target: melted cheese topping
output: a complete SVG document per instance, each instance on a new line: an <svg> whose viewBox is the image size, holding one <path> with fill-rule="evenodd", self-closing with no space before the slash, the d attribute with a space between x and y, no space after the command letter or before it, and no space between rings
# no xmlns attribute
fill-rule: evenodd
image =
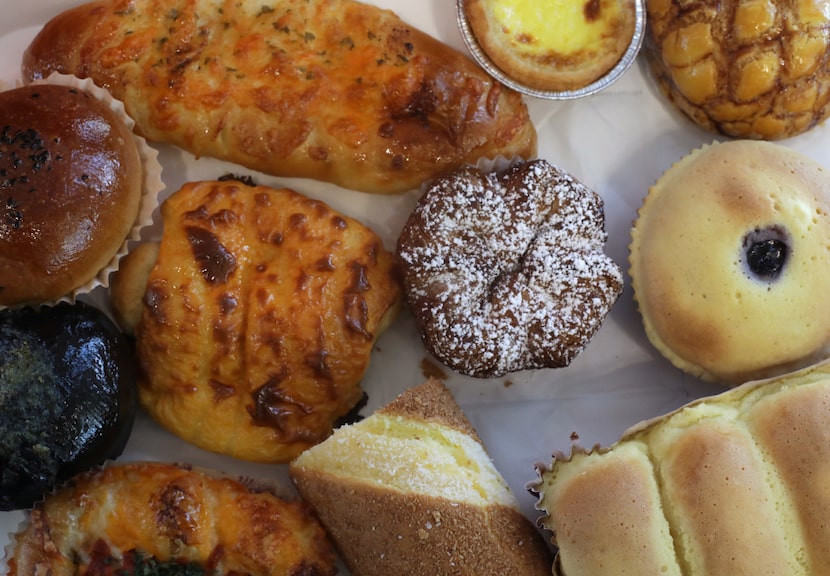
<svg viewBox="0 0 830 576"><path fill-rule="evenodd" d="M617 3L598 0L587 0L580 2L569 0L531 0L520 2L513 0L491 0L493 14L516 44L521 45L526 52L538 53L553 52L564 54L576 53L582 50L599 49L609 24L619 17L620 7Z"/></svg>

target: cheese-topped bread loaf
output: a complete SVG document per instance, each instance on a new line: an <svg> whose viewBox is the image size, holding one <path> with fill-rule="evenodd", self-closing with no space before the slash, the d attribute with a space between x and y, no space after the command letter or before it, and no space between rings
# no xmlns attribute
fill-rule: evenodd
<svg viewBox="0 0 830 576"><path fill-rule="evenodd" d="M77 476L35 506L7 549L8 576L31 576L37 574L56 576L174 575L189 576L212 574L262 576L334 576L337 572L335 553L329 539L308 506L300 501L283 499L266 486L248 478L233 478L214 471L158 462L135 462L91 470Z"/></svg>
<svg viewBox="0 0 830 576"><path fill-rule="evenodd" d="M202 448L248 460L267 462L287 461L330 434L334 423L354 408L364 396L360 383L379 335L389 326L399 307L401 287L393 254L385 249L379 236L363 224L292 190L245 185L235 180L188 182L161 205L164 231L158 247L132 251L112 285L112 303L127 331L134 327L140 371L138 396L142 405L161 425Z"/></svg>
<svg viewBox="0 0 830 576"><path fill-rule="evenodd" d="M714 397L698 400L674 412L630 429L612 448L587 451L575 448L570 456L556 455L550 468L540 468L538 508L546 513L540 522L554 533L553 542L560 548L556 567L563 576L641 575L658 574L668 576L691 575L780 574L812 576L830 574L830 494L827 489L830 471L830 365L824 364L776 379L749 383Z"/></svg>
<svg viewBox="0 0 830 576"><path fill-rule="evenodd" d="M368 192L398 192L418 188L423 181L462 164L497 155L530 157L535 154L536 134L521 96L494 81L468 57L400 20L393 12L351 0L221 0L97 0L64 12L47 23L28 48L22 61L26 79L41 78L55 70L90 78L122 100L145 138L175 144L199 156L219 157L272 175L313 178Z"/></svg>
<svg viewBox="0 0 830 576"><path fill-rule="evenodd" d="M330 439L304 452L290 465L290 473L301 495L317 512L354 576L422 575L549 576L551 560L543 539L532 524L520 511L517 500L487 454L483 444L446 387L434 378L409 390L383 408L358 423L338 429Z"/></svg>

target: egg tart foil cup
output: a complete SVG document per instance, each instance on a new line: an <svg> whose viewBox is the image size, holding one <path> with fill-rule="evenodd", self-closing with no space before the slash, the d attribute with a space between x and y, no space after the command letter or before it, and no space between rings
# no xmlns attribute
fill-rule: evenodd
<svg viewBox="0 0 830 576"><path fill-rule="evenodd" d="M595 94L607 88L621 78L634 63L642 46L646 30L646 15L645 0L634 0L635 13L634 30L629 45L617 63L606 73L591 83L579 88L559 91L538 89L518 81L496 65L480 44L472 30L464 6L465 0L456 0L457 22L463 40L473 59L491 76L507 87L525 95L545 100L572 100Z"/></svg>
<svg viewBox="0 0 830 576"><path fill-rule="evenodd" d="M100 269L93 278L54 301L46 302L28 303L28 305L54 305L60 302L74 303L79 296L86 295L98 288L108 288L111 274L118 269L120 261L128 252L130 247L141 240L143 228L153 225L153 215L159 204L159 196L166 186L162 179L162 166L158 158L159 152L147 143L146 139L135 133L135 121L128 115L122 102L116 99L105 89L98 86L90 79L82 79L75 76L54 72L45 79L32 82L32 85L51 84L71 87L90 94L106 104L124 123L132 132L132 136L141 159L143 174L143 187L138 210L133 226L107 265ZM11 307L0 305L0 309Z"/></svg>

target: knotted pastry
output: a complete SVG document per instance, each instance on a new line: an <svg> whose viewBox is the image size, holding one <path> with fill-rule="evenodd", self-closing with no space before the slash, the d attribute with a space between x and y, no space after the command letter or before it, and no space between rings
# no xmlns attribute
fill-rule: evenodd
<svg viewBox="0 0 830 576"><path fill-rule="evenodd" d="M336 573L335 556L331 543L311 510L303 502L285 500L252 483L171 464L144 462L104 468L80 475L32 509L28 524L14 536L8 561L9 576L30 576L36 574L59 576L146 574L246 574L253 576L284 576L288 575L331 576Z"/></svg>
<svg viewBox="0 0 830 576"><path fill-rule="evenodd" d="M474 377L494 377L523 369L564 367L585 348L618 298L623 286L622 271L604 252L605 237L603 202L598 194L558 168L540 159L489 172L471 166L432 181L407 221L398 240L397 254L403 270L406 299L428 351L450 368Z"/></svg>
<svg viewBox="0 0 830 576"><path fill-rule="evenodd" d="M830 458L830 366L824 364L773 380L751 382L714 397L699 400L665 416L634 426L612 448L587 451L575 446L570 457L556 453L551 468L539 467L540 479L532 488L541 495L537 507L547 513L540 522L554 533L553 542L560 548L555 573L571 576L777 574L820 576L830 574L830 495L827 490Z"/></svg>
<svg viewBox="0 0 830 576"><path fill-rule="evenodd" d="M777 140L797 135L822 122L830 113L830 71L828 55L830 16L825 2L809 0L786 2L782 0L707 0L691 3L668 0L647 0L648 31L644 45L652 70L661 90L676 107L699 125L711 131L737 138Z"/></svg>
<svg viewBox="0 0 830 576"><path fill-rule="evenodd" d="M249 187L233 180L188 183L162 204L163 234L160 245L131 253L113 283L113 304L123 324L136 321L135 334L139 364L139 399L144 408L165 427L200 447L240 458L268 462L285 461L331 434L333 422L347 414L364 396L359 384L378 335L387 327L398 308L401 290L393 255L385 250L379 237L362 224L292 190Z"/></svg>
<svg viewBox="0 0 830 576"><path fill-rule="evenodd" d="M536 134L521 96L494 81L465 56L400 20L393 12L350 0L223 0L98 0L64 12L46 24L24 54L24 77L40 78L55 70L90 78L120 98L146 138L176 144L197 155L216 157L275 175L313 178L368 192L398 192L417 188L426 179L479 158L498 155L530 157L535 153Z"/></svg>

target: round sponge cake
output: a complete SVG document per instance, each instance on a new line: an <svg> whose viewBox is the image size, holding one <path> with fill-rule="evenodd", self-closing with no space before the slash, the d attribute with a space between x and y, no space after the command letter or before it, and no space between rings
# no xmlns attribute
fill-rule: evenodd
<svg viewBox="0 0 830 576"><path fill-rule="evenodd" d="M817 362L829 353L830 332L830 176L818 163L789 148L768 142L739 140L705 146L690 153L665 172L650 190L635 220L630 247L630 273L635 296L649 341L677 367L705 380L734 386L748 380L773 376Z"/></svg>

